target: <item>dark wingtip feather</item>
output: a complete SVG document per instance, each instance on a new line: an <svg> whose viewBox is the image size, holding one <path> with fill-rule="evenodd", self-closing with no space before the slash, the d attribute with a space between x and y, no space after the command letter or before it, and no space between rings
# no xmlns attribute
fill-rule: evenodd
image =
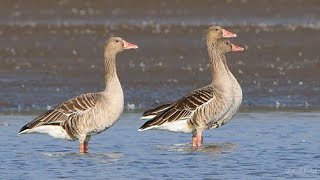
<svg viewBox="0 0 320 180"><path fill-rule="evenodd" d="M19 131L19 135L20 134L24 131L28 129L30 129L30 128L29 124L24 125Z"/></svg>
<svg viewBox="0 0 320 180"><path fill-rule="evenodd" d="M158 113L168 108L171 104L169 103L161 105L160 106L153 109L148 110L143 113L143 116L157 115Z"/></svg>
<svg viewBox="0 0 320 180"><path fill-rule="evenodd" d="M41 115L36 118L32 121L23 126L19 131L19 135L20 134L24 133L22 132L29 129L31 129L36 126L39 121L39 119L40 119L45 116L49 114L55 110L49 110L47 111Z"/></svg>
<svg viewBox="0 0 320 180"><path fill-rule="evenodd" d="M139 128L139 131L142 131L146 129L147 128L151 127L152 125L152 121L151 120L146 122Z"/></svg>
<svg viewBox="0 0 320 180"><path fill-rule="evenodd" d="M152 110L148 110L144 112L143 111L143 116L155 115L154 110L155 109L150 109Z"/></svg>
<svg viewBox="0 0 320 180"><path fill-rule="evenodd" d="M143 112L143 115L141 116L146 116L153 115L151 111L152 110L150 110Z"/></svg>

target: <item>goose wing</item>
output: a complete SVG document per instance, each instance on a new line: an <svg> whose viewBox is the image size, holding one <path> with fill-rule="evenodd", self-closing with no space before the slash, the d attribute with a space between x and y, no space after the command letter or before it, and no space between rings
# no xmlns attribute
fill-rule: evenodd
<svg viewBox="0 0 320 180"><path fill-rule="evenodd" d="M173 104L170 103L166 103L168 104L164 104L152 109L145 111L140 119L151 119L157 115L160 114L169 108L171 108L169 107Z"/></svg>
<svg viewBox="0 0 320 180"><path fill-rule="evenodd" d="M65 122L69 120L74 118L76 116L86 112L87 111L95 106L99 98L100 94L98 93L88 93L76 97L64 102L53 109L47 111L43 114L35 118L34 120L27 124L22 127L19 132L20 134L24 132L26 130L31 129L35 127L46 125L60 125Z"/></svg>
<svg viewBox="0 0 320 180"><path fill-rule="evenodd" d="M181 120L190 119L196 110L200 108L205 104L214 99L215 99L212 86L206 86L206 87L196 90L180 99L176 102L172 104L166 109L161 113L157 115L152 119L146 122L140 129L141 130L155 126L160 126L166 123L168 123Z"/></svg>

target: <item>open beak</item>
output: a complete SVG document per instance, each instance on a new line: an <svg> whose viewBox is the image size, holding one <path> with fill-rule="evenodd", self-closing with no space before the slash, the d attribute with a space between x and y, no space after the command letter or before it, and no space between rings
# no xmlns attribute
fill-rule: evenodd
<svg viewBox="0 0 320 180"><path fill-rule="evenodd" d="M222 29L222 34L223 38L226 38L237 37L237 34L231 32L224 29Z"/></svg>
<svg viewBox="0 0 320 180"><path fill-rule="evenodd" d="M130 43L125 41L126 40L123 40L124 48L125 49L136 49L139 47L137 45L133 44Z"/></svg>
<svg viewBox="0 0 320 180"><path fill-rule="evenodd" d="M236 45L232 44L232 51L244 51L244 48Z"/></svg>

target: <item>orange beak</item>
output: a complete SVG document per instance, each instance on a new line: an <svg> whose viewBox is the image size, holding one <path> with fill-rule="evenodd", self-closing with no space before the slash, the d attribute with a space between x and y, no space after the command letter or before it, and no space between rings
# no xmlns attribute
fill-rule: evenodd
<svg viewBox="0 0 320 180"><path fill-rule="evenodd" d="M124 40L123 39L124 49L136 49L139 47L137 45L130 43Z"/></svg>
<svg viewBox="0 0 320 180"><path fill-rule="evenodd" d="M222 29L222 34L223 38L226 38L237 37L237 34L231 32L224 29Z"/></svg>
<svg viewBox="0 0 320 180"><path fill-rule="evenodd" d="M232 51L244 51L244 48L236 45L232 44Z"/></svg>

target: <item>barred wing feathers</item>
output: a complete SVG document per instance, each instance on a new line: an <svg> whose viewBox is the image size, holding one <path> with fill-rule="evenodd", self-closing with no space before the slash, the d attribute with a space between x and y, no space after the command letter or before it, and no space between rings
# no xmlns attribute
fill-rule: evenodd
<svg viewBox="0 0 320 180"><path fill-rule="evenodd" d="M212 100L216 98L214 98L213 90L212 86L206 86L206 87L196 90L180 99L175 103L174 103L168 108L163 112L147 122L139 129L142 130L156 126L160 126L166 123L182 120L190 119L195 111L202 106Z"/></svg>
<svg viewBox="0 0 320 180"><path fill-rule="evenodd" d="M96 93L88 93L76 97L64 102L52 110L49 110L43 114L34 119L33 121L27 124L20 129L19 134L21 134L25 131L39 126L48 125L62 125L62 123L65 123L73 119L78 115L84 113L88 110L95 106L100 96L100 94Z"/></svg>

